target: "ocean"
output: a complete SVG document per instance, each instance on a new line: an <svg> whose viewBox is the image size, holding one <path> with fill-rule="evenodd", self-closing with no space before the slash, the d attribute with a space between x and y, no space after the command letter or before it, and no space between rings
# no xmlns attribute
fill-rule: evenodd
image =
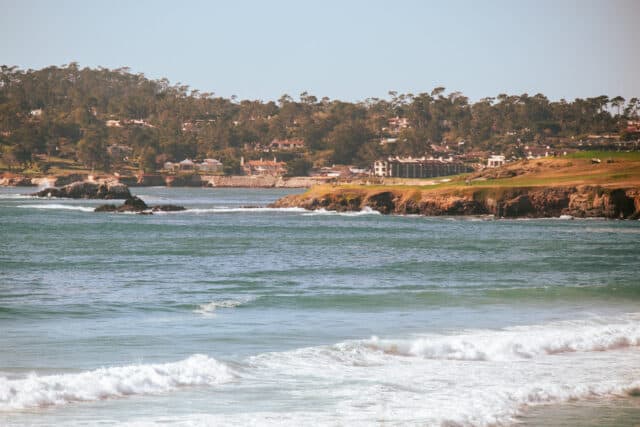
<svg viewBox="0 0 640 427"><path fill-rule="evenodd" d="M508 425L640 425L640 221L544 219L538 220L495 220L490 217L451 218L384 216L372 211L349 213L265 208L271 201L300 190L260 189L132 188L148 204L182 204L188 211L147 215L95 213L91 209L104 201L30 198L22 195L30 189L1 188L0 193L0 426L63 426L376 425L471 426Z"/></svg>

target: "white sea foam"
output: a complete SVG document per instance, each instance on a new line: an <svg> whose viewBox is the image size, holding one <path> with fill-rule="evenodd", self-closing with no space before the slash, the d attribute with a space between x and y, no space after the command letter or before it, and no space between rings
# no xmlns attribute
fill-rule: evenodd
<svg viewBox="0 0 640 427"><path fill-rule="evenodd" d="M627 320L629 321L610 324L600 324L596 322L579 323L561 322L546 326L509 328L499 331L477 331L451 336L435 335L406 340L380 339L375 337L364 343L374 349L392 354L421 357L429 359L439 359L481 361L500 361L532 358L541 355L557 354L571 352L600 351L640 346L640 321Z"/></svg>
<svg viewBox="0 0 640 427"><path fill-rule="evenodd" d="M231 299L224 299L216 300L203 304L199 305L198 309L194 310L194 312L208 317L212 317L218 309L229 308L233 308L249 303L256 298L244 297L243 298Z"/></svg>
<svg viewBox="0 0 640 427"><path fill-rule="evenodd" d="M380 212L373 209L371 207L365 206L362 210L358 211L353 211L341 212L330 210L326 210L325 208L321 208L313 211L304 213L303 215L308 216L321 216L328 215L347 216L351 217L355 216L372 215L380 215Z"/></svg>
<svg viewBox="0 0 640 427"><path fill-rule="evenodd" d="M37 197L35 196L24 194L14 194L8 193L10 194L0 194L0 199L7 199L11 200L20 199L37 199Z"/></svg>
<svg viewBox="0 0 640 427"><path fill-rule="evenodd" d="M481 426L511 424L527 406L564 402L575 399L600 398L626 395L640 386L639 344L640 317L636 315L613 319L550 323L492 331L485 330L469 331L461 334L424 336L411 339L377 339L350 341L328 346L310 347L287 352L268 353L249 358L249 365L269 378L279 378L282 384L297 383L292 392L300 400L323 399L334 404L328 411L316 413L298 412L296 422L330 425L336 424L365 425L375 422L396 424ZM253 414L252 424L280 424L277 413ZM242 424L248 414L240 414L227 420L209 420L216 424Z"/></svg>
<svg viewBox="0 0 640 427"><path fill-rule="evenodd" d="M38 204L18 205L17 208L41 209L60 210L72 210L86 212L94 212L95 207L80 206L73 205L59 204L52 204L49 203L45 204Z"/></svg>
<svg viewBox="0 0 640 427"><path fill-rule="evenodd" d="M183 211L169 212L164 213L177 214L191 213L196 214L213 214L236 213L262 213L277 212L294 213L309 212L302 208L280 208L258 207L215 207L213 208L189 208Z"/></svg>
<svg viewBox="0 0 640 427"><path fill-rule="evenodd" d="M483 426L512 424L528 406L560 403L572 400L623 396L640 387L639 343L640 313L625 316L515 327L498 330L477 330L409 338L353 340L326 346L316 346L281 352L264 353L246 359L241 376L205 357L197 366L214 363L207 372L160 375L161 378L186 378L177 385L154 379L156 374L137 374L136 367L112 368L130 370L116 375L96 375L98 371L61 377L91 376L90 380L56 381L46 377L44 386L36 382L28 388L15 380L9 381L30 404L26 406L21 399L16 407L38 406L42 395L48 403L54 400L47 393L63 401L91 400L128 395L122 390L136 389L135 393L153 393L174 389L182 385L216 384L236 378L241 384L232 395L239 405L227 411L208 413L200 407L194 409L204 413L167 415L119 420L120 425L132 426L319 425L370 425L374 424L448 426ZM268 397L255 404L255 390L267 389L277 383L277 397L273 401ZM7 387L0 382L0 402L7 406ZM221 397L211 394L211 404L218 407ZM462 342L472 345L461 350L456 349ZM79 397L73 394L77 389L85 390ZM165 373L169 365L159 365ZM177 397L172 403L181 405ZM101 392L88 392L96 388Z"/></svg>
<svg viewBox="0 0 640 427"><path fill-rule="evenodd" d="M34 374L22 379L10 379L0 376L0 411L68 404L73 402L92 401L144 394L152 394L172 391L185 386L209 386L228 382L234 379L235 374L227 365L204 355L194 355L179 362L160 364L145 364L105 368L80 373L40 376Z"/></svg>

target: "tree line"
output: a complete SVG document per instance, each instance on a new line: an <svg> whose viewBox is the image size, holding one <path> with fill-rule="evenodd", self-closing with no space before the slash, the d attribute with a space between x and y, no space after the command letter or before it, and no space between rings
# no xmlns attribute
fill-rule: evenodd
<svg viewBox="0 0 640 427"><path fill-rule="evenodd" d="M454 144L464 141L465 150L507 151L517 143L541 143L556 138L580 137L589 134L616 133L624 129L627 119L637 119L640 109L639 98L630 98L601 96L583 99L551 101L542 94L499 95L472 102L460 92L448 92L442 87L416 94L401 94L391 91L387 99L370 98L360 102L347 102L317 97L304 91L297 99L285 94L276 101L248 100L220 97L161 79L153 80L127 69L81 68L76 63L37 70L23 70L16 67L2 66L0 76L0 146L5 163L29 164L39 155L66 157L82 162L88 167L106 170L117 166L120 160L108 153L109 146L125 146L131 149L129 159L144 169L153 170L165 161L212 157L222 160L228 173L238 173L240 156L250 159L263 155L254 148L266 145L274 139L304 139L306 149L302 152L282 153L283 158L295 164L345 164L368 165L377 158L390 154L419 156L431 153L433 144ZM410 125L396 130L389 127L389 118L405 117ZM393 144L380 144L382 139L392 137Z"/></svg>

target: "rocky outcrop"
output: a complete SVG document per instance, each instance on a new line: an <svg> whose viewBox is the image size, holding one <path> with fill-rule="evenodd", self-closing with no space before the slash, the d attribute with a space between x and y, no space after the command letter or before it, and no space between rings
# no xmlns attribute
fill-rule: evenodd
<svg viewBox="0 0 640 427"><path fill-rule="evenodd" d="M141 199L136 196L134 196L126 199L123 205L119 206L112 204L107 204L99 206L93 211L97 212L141 212L149 209L146 203Z"/></svg>
<svg viewBox="0 0 640 427"><path fill-rule="evenodd" d="M168 212L185 211L186 209L185 207L177 205L167 204L165 205L159 205L151 207L151 210L155 212Z"/></svg>
<svg viewBox="0 0 640 427"><path fill-rule="evenodd" d="M36 185L31 178L24 177L19 175L6 174L0 178L0 186L34 186Z"/></svg>
<svg viewBox="0 0 640 427"><path fill-rule="evenodd" d="M93 211L98 212L108 212L127 213L150 214L161 211L163 212L184 211L185 207L174 205L168 205L148 206L143 200L136 196L134 196L125 200L123 204L119 206L112 204L107 204L99 206Z"/></svg>
<svg viewBox="0 0 640 427"><path fill-rule="evenodd" d="M335 187L324 192L310 192L300 195L293 195L282 198L271 206L278 207L300 207L312 210L321 208L339 211L357 211L368 207L384 214L418 214L431 216L448 215L475 215L492 214L498 217L512 218L521 217L557 217L561 215L568 215L576 217L599 217L621 219L636 219L640 217L640 189L615 189L585 186L581 187L512 188L504 190L499 188L481 189L461 189L445 191L393 189L384 190L360 189Z"/></svg>
<svg viewBox="0 0 640 427"><path fill-rule="evenodd" d="M54 180L52 184L53 187L60 187L68 185L73 183L87 180L88 175L84 174L71 174L67 175L63 175L54 177Z"/></svg>
<svg viewBox="0 0 640 427"><path fill-rule="evenodd" d="M638 208L640 201L637 190L616 189L607 191L600 188L585 187L580 191L570 195L567 213L579 217L627 218L637 216Z"/></svg>
<svg viewBox="0 0 640 427"><path fill-rule="evenodd" d="M105 182L99 183L87 181L79 181L64 186L60 188L47 188L36 193L34 195L40 197L55 197L81 199L128 199L132 197L130 192L127 186L118 182Z"/></svg>
<svg viewBox="0 0 640 427"><path fill-rule="evenodd" d="M200 176L196 174L187 174L185 175L170 175L165 177L166 186L173 187L200 187L205 186Z"/></svg>
<svg viewBox="0 0 640 427"><path fill-rule="evenodd" d="M127 177L127 184L131 186L166 186L166 177L160 174L140 174L133 177ZM122 181L122 178L119 179Z"/></svg>

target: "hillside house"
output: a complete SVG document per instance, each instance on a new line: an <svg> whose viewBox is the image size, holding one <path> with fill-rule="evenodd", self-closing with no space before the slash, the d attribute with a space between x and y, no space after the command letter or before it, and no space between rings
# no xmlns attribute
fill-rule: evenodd
<svg viewBox="0 0 640 427"><path fill-rule="evenodd" d="M110 119L112 120L107 120L105 123L106 127L122 127L120 120L116 120Z"/></svg>
<svg viewBox="0 0 640 427"><path fill-rule="evenodd" d="M525 154L527 159L531 160L532 159L536 159L544 157L548 157L550 154L550 146L543 147L539 146L525 146L524 148Z"/></svg>
<svg viewBox="0 0 640 427"><path fill-rule="evenodd" d="M223 163L216 159L204 159L200 164L196 164L196 168L203 172L214 173L221 173L223 170Z"/></svg>
<svg viewBox="0 0 640 427"><path fill-rule="evenodd" d="M409 120L406 118L402 118L397 116L388 120L388 130L392 133L399 133L401 130L409 127Z"/></svg>
<svg viewBox="0 0 640 427"><path fill-rule="evenodd" d="M453 175L471 171L471 168L460 162L450 159L418 158L406 157L404 158L396 156L397 157L390 157L386 160L379 160L374 162L373 169L375 176L388 177L411 178L429 178L441 176Z"/></svg>
<svg viewBox="0 0 640 427"><path fill-rule="evenodd" d="M640 120L627 120L626 132L631 133L640 133Z"/></svg>
<svg viewBox="0 0 640 427"><path fill-rule="evenodd" d="M184 159L184 160L178 163L178 169L184 171L190 171L195 169L195 164L192 160L188 159Z"/></svg>
<svg viewBox="0 0 640 427"><path fill-rule="evenodd" d="M279 140L275 139L270 143L270 148L276 150L289 150L300 149L304 148L304 141L301 139L291 139Z"/></svg>
<svg viewBox="0 0 640 427"><path fill-rule="evenodd" d="M487 167L492 168L494 168L499 167L504 165L506 160L504 155L491 155L488 159L487 163Z"/></svg>
<svg viewBox="0 0 640 427"><path fill-rule="evenodd" d="M245 162L243 158L241 158L241 166L244 174L250 176L280 176L286 173L286 162L278 162L275 158L271 161L261 159L259 160L253 160Z"/></svg>

